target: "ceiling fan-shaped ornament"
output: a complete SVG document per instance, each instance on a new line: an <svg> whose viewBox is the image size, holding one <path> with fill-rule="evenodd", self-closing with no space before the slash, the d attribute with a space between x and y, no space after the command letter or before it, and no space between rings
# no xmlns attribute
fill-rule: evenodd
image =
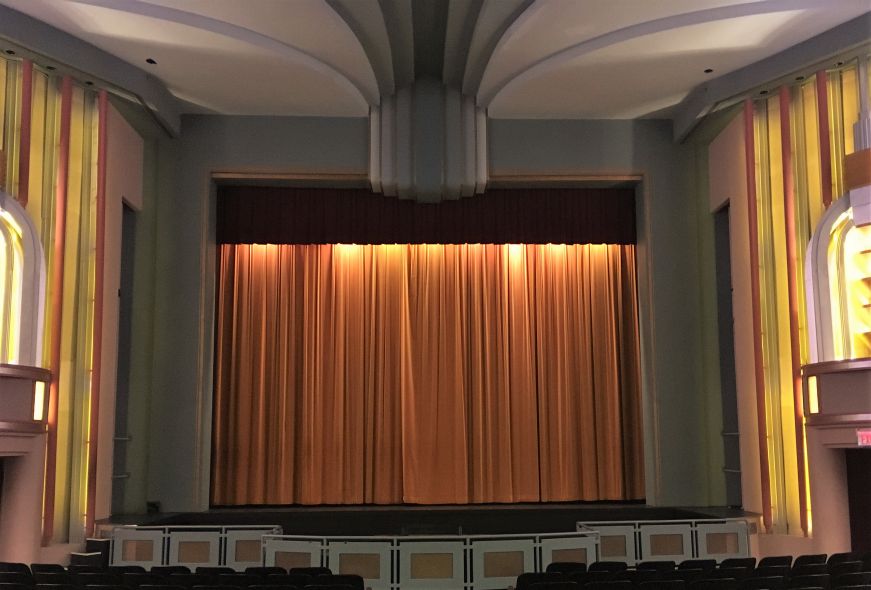
<svg viewBox="0 0 871 590"><path fill-rule="evenodd" d="M421 79L408 86L401 88L392 96L383 97L380 105L370 112L370 180L373 191L402 198L411 198L425 202L435 202L483 193L487 180L486 112L475 105L474 97L464 96L459 89L449 87L434 79Z"/></svg>

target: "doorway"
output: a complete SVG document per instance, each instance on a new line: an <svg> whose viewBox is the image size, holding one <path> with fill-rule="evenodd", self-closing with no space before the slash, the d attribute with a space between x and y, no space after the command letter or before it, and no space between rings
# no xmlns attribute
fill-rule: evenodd
<svg viewBox="0 0 871 590"><path fill-rule="evenodd" d="M845 449L846 467L852 551L860 552L871 552L871 449Z"/></svg>

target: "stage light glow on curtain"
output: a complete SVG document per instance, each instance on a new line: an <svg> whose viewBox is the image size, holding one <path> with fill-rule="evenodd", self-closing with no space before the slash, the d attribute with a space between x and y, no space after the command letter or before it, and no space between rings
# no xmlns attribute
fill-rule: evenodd
<svg viewBox="0 0 871 590"><path fill-rule="evenodd" d="M275 504L454 503L629 499L643 498L642 453L634 245L219 245L212 495L213 505Z"/></svg>

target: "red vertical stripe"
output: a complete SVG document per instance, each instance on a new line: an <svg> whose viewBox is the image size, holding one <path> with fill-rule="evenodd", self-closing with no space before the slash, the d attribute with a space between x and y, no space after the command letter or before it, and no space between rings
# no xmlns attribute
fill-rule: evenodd
<svg viewBox="0 0 871 590"><path fill-rule="evenodd" d="M763 525L766 531L770 531L772 526L772 514L767 436L767 419L765 397L765 384L762 348L761 305L760 294L757 205L756 184L755 141L753 118L753 103L748 99L744 104L745 168L746 176L750 250L752 319L758 439L762 501Z"/></svg>
<svg viewBox="0 0 871 590"><path fill-rule="evenodd" d="M795 429L795 439L797 462L800 516L802 530L807 536L808 528L804 449L804 425L799 326L798 276L797 272L798 257L796 241L796 230L794 184L792 168L792 150L790 120L790 109L791 95L788 86L782 86L779 93L784 202L786 237L789 318L792 382Z"/></svg>
<svg viewBox="0 0 871 590"><path fill-rule="evenodd" d="M816 84L820 157L821 185L824 206L827 210L833 199L832 190L832 171L829 116L827 74L826 70L820 70L816 75Z"/></svg>
<svg viewBox="0 0 871 590"><path fill-rule="evenodd" d="M96 216L95 276L93 353L92 358L92 384L89 423L89 437L87 483L86 534L93 534L95 518L96 498L100 397L101 392L104 290L106 185L107 173L108 113L108 93L101 89L98 100L98 132Z"/></svg>
<svg viewBox="0 0 871 590"><path fill-rule="evenodd" d="M61 100L61 110L56 185L54 243L51 283L51 340L50 367L52 375L49 394L47 447L44 503L43 544L49 544L53 536L57 451L57 436L59 385L61 358L61 338L62 324L65 244L69 163L72 95L72 78L65 76L62 83Z"/></svg>
<svg viewBox="0 0 871 590"><path fill-rule="evenodd" d="M33 63L25 58L22 63L22 92L21 97L22 103L21 112L20 127L18 191L17 198L22 205L26 207L29 196L29 183L32 117L33 73Z"/></svg>

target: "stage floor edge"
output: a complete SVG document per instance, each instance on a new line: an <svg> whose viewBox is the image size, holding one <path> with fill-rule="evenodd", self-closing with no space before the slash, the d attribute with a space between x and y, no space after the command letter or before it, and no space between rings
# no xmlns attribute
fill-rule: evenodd
<svg viewBox="0 0 871 590"><path fill-rule="evenodd" d="M547 503L543 504L516 504L445 506L402 505L245 507L215 508L201 512L177 513L159 513L147 515L120 515L99 521L100 528L110 528L114 525L199 526L258 525L279 525L287 535L335 536L474 535L543 533L575 531L576 522L659 521L690 521L715 519L758 518L758 514L731 507L663 507L632 503Z"/></svg>

